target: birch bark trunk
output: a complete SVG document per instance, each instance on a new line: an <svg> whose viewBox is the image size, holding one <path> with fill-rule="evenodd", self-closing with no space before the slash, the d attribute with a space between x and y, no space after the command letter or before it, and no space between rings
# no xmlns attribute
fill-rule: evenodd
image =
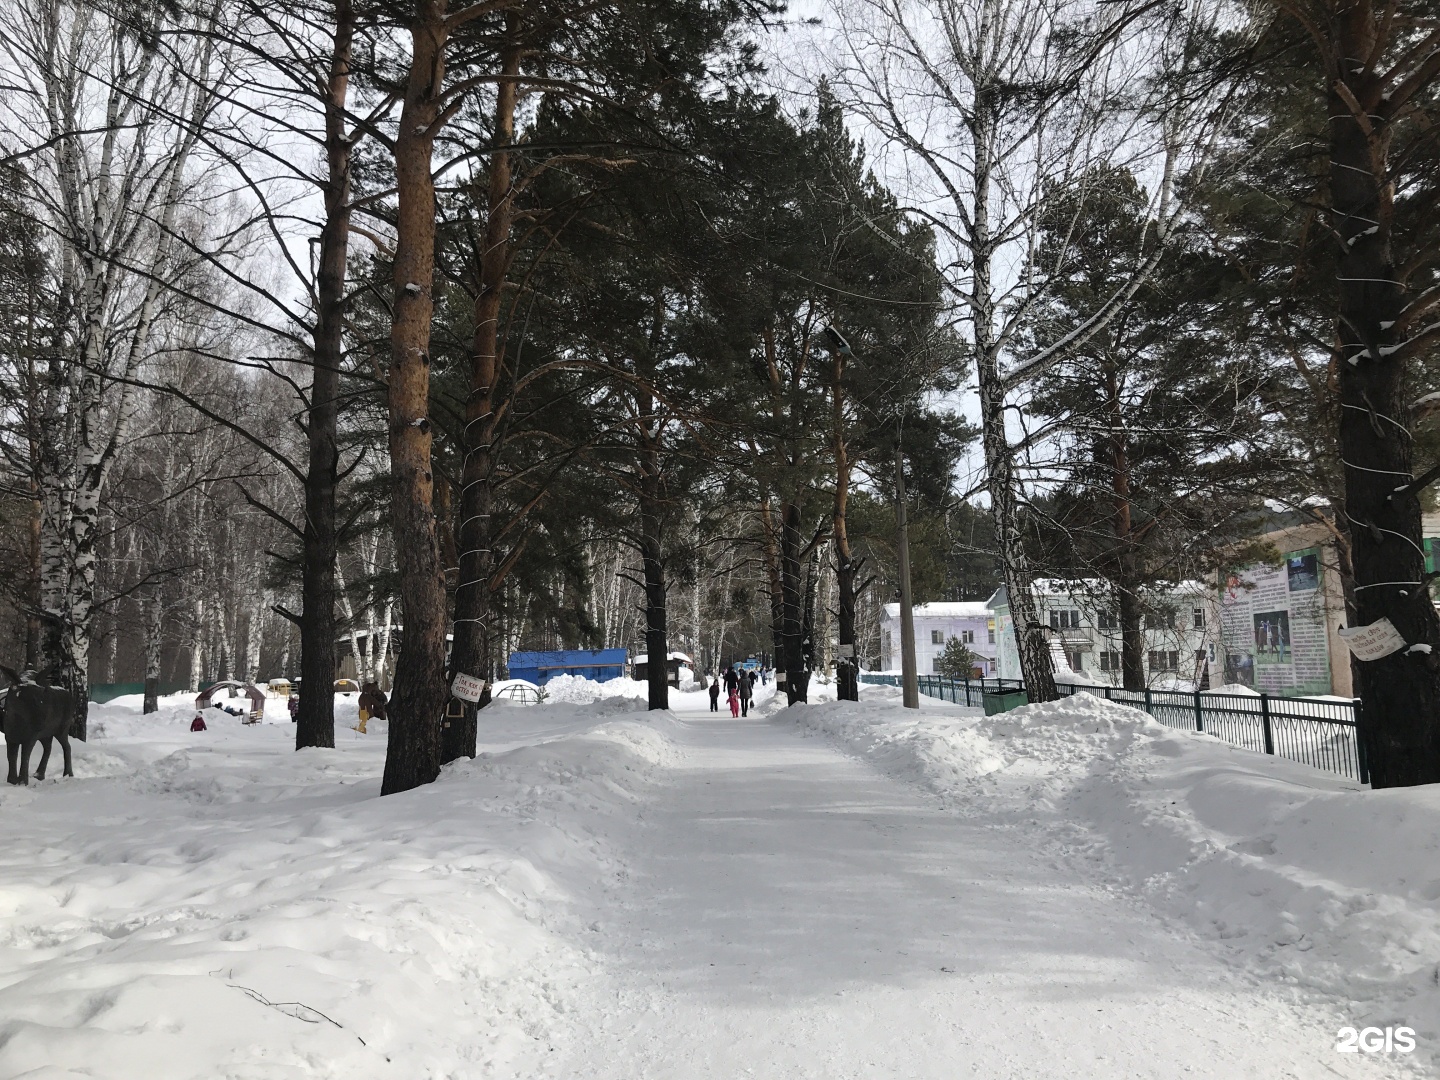
<svg viewBox="0 0 1440 1080"><path fill-rule="evenodd" d="M990 216L993 154L989 96L998 92L993 88L976 88L973 114L974 182L969 248L972 260L973 290L970 305L982 429L982 443L987 472L987 490L1024 682L1031 702L1055 700L1054 669L1046 629L1039 624L1033 591L1033 576L1021 536L1017 496L1019 480L1015 470L1015 456L1005 427L1005 386L1000 366L1001 347L996 334L992 262L999 241L991 235Z"/></svg>
<svg viewBox="0 0 1440 1080"><path fill-rule="evenodd" d="M145 670L143 706L143 714L158 712L158 704L163 635L163 603L158 586L151 586L145 601Z"/></svg>

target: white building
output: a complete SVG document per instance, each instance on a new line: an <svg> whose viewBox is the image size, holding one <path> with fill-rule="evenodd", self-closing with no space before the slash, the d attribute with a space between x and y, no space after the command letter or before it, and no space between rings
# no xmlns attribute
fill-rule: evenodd
<svg viewBox="0 0 1440 1080"><path fill-rule="evenodd" d="M975 670L974 677L992 677L996 675L996 626L994 614L986 601L937 602L914 606L917 670L921 675L937 672L937 662L950 638L958 638L970 651L983 658ZM884 605L880 622L881 668L888 671L900 670L901 664L901 634L898 602Z"/></svg>
<svg viewBox="0 0 1440 1080"><path fill-rule="evenodd" d="M1221 671L1216 662L1218 611L1214 587L1194 581L1149 591L1142 602L1146 678L1149 686L1195 686L1208 678L1219 684ZM1038 579L1034 584L1039 621L1050 628L1051 646L1058 662L1062 657L1079 682L1121 686L1121 635L1117 613L1107 584L1097 580ZM997 628L996 673L1000 678L1022 678L1014 629L1004 586L987 603ZM1071 676L1059 669L1056 676L1063 682Z"/></svg>

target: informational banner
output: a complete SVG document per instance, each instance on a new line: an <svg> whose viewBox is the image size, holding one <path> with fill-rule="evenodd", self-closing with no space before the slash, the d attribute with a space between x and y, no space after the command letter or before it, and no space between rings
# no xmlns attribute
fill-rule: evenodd
<svg viewBox="0 0 1440 1080"><path fill-rule="evenodd" d="M1287 552L1279 566L1253 565L1227 573L1221 592L1221 636L1225 651L1224 682L1246 685L1258 690L1291 696L1331 693L1328 635L1319 547Z"/></svg>

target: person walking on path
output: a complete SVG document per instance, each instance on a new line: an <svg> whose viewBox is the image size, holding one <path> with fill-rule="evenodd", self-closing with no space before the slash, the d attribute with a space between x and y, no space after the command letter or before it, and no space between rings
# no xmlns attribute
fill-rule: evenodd
<svg viewBox="0 0 1440 1080"><path fill-rule="evenodd" d="M724 684L727 694L732 694L736 692L738 686L739 678L733 664L726 668L724 676Z"/></svg>
<svg viewBox="0 0 1440 1080"><path fill-rule="evenodd" d="M742 670L739 674L738 683L738 695L740 703L742 716L748 716L748 711L753 695L753 685L750 672Z"/></svg>
<svg viewBox="0 0 1440 1080"><path fill-rule="evenodd" d="M738 717L740 714L740 704L736 689L733 687L728 690L728 702L732 717Z"/></svg>
<svg viewBox="0 0 1440 1080"><path fill-rule="evenodd" d="M718 701L720 693L720 686L718 677L713 680L709 689L710 709L711 712L718 712Z"/></svg>

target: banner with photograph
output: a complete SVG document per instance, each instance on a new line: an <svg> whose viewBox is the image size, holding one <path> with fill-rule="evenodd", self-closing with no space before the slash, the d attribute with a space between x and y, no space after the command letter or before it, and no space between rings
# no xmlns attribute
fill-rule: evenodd
<svg viewBox="0 0 1440 1080"><path fill-rule="evenodd" d="M1225 651L1224 681L1276 694L1295 696L1331 693L1331 684L1327 628L1319 549L1314 547L1286 553L1279 566L1253 565L1227 573L1221 591L1221 635Z"/></svg>

